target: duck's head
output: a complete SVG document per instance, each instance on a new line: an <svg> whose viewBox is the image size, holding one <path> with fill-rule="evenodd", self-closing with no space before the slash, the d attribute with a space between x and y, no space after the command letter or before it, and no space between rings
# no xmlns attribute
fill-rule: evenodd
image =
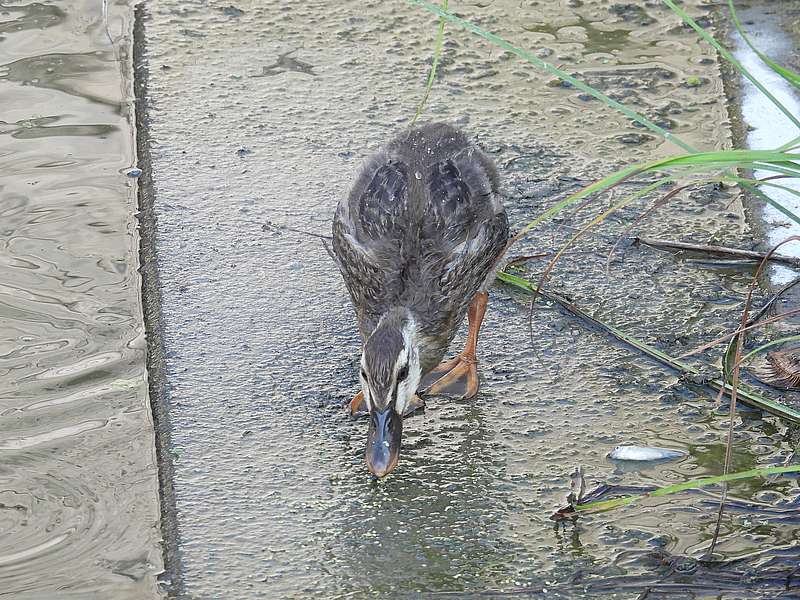
<svg viewBox="0 0 800 600"><path fill-rule="evenodd" d="M394 469L398 461L403 427L403 416L411 406L421 379L421 369L416 339L414 319L406 309L392 311L383 316L375 329L366 341L362 354L360 375L363 395L369 412L369 428L366 452L366 461L369 469L376 477L383 477Z"/></svg>

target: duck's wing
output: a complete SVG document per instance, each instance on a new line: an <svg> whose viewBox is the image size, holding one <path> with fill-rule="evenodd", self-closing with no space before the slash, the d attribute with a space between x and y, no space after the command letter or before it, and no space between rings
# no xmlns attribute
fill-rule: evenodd
<svg viewBox="0 0 800 600"><path fill-rule="evenodd" d="M463 318L468 304L477 291L492 279L491 273L508 240L508 221L497 194L498 178L492 162L463 134L448 126L437 124L405 132L367 161L348 195L338 206L333 225L333 247L339 267L355 307L362 335L368 335L384 312L399 301L414 308L422 320L425 330L446 341Z"/></svg>
<svg viewBox="0 0 800 600"><path fill-rule="evenodd" d="M347 198L340 202L334 219L332 244L338 265L355 307L362 335L366 335L373 329L381 315L387 308L385 299L397 290L403 260L398 249L404 247L403 238L408 234L407 212L408 208L410 167L402 159L381 152L369 159L356 179Z"/></svg>
<svg viewBox="0 0 800 600"><path fill-rule="evenodd" d="M509 236L507 216L497 193L497 175L492 162L472 143L431 166L427 173L428 201L425 217L422 222L422 236L432 253L440 257L437 265L439 294L443 298L453 300L453 310L463 316L462 307L465 308L476 292L490 284L493 277L493 270L506 247Z"/></svg>

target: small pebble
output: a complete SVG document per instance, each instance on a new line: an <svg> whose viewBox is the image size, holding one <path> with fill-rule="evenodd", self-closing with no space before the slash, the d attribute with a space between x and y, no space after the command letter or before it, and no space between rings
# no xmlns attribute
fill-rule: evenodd
<svg viewBox="0 0 800 600"><path fill-rule="evenodd" d="M243 15L244 11L235 6L231 5L231 6L224 7L221 9L223 14L230 17L239 17Z"/></svg>

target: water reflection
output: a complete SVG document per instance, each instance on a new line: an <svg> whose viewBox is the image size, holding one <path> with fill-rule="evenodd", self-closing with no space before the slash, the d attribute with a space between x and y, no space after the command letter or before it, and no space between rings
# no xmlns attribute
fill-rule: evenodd
<svg viewBox="0 0 800 600"><path fill-rule="evenodd" d="M91 101L121 109L121 103L117 91L104 84L108 75L109 62L113 64L115 58L113 53L106 50L87 53L67 54L62 53L41 55L20 59L0 66L0 78L23 85L55 90Z"/></svg>
<svg viewBox="0 0 800 600"><path fill-rule="evenodd" d="M6 123L0 120L0 135L9 134L16 139L33 139L60 136L85 136L100 137L105 136L117 130L116 126L108 124L84 125L50 125L61 120L64 116L53 116L26 120L13 123Z"/></svg>
<svg viewBox="0 0 800 600"><path fill-rule="evenodd" d="M19 33L28 30L50 28L63 24L66 20L66 12L54 4L44 4L35 2L22 5L3 5L0 16L4 17L0 24L0 35L5 34ZM5 40L0 36L0 42Z"/></svg>
<svg viewBox="0 0 800 600"><path fill-rule="evenodd" d="M53 597L63 592L78 597L154 597L161 558L155 459L147 398L133 215L135 190L120 171L134 162L132 127L126 116L129 101L118 58L105 44L95 43L91 24L100 18L101 4L87 1L0 6L0 94L4 98L0 118L0 530L0 594L16 598ZM130 24L131 13L127 5L111 5L112 16Z"/></svg>
<svg viewBox="0 0 800 600"><path fill-rule="evenodd" d="M342 573L342 589L381 592L481 589L508 576L507 557L521 550L513 541L505 537L504 524L507 517L507 496L502 487L505 456L496 449L481 408L442 398L435 401L446 414L414 417L408 420L401 473L376 483L365 477L358 477L358 487L347 486L337 492L360 498L349 507L347 516L325 545L337 549L335 554L327 554L335 573Z"/></svg>
<svg viewBox="0 0 800 600"><path fill-rule="evenodd" d="M631 44L630 36L632 29L617 28L613 27L601 28L594 22L581 17L557 25L550 23L532 21L522 23L522 28L526 31L546 34L554 40L565 42L581 42L583 46L582 53L587 54L619 51Z"/></svg>

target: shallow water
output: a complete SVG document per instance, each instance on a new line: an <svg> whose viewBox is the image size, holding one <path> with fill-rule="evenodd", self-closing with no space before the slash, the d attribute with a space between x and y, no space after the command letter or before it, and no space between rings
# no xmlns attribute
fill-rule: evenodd
<svg viewBox="0 0 800 600"><path fill-rule="evenodd" d="M123 174L136 161L132 134L129 56L132 10L124 3L110 7L109 30L115 41L113 49L104 31L100 2L17 2L0 4L0 414L0 598L147 598L157 596L156 574L162 570L156 464L146 382L145 346L137 268L138 238L133 214L136 206L135 182Z"/></svg>
<svg viewBox="0 0 800 600"><path fill-rule="evenodd" d="M671 496L557 526L549 518L565 502L573 466L584 465L589 484L661 485L722 471L727 407L716 407L707 390L691 386L552 307L535 313L532 348L528 334L527 299L501 286L493 290L479 349L484 383L479 397L468 402L434 398L423 416L408 419L399 469L383 482L372 482L363 464L366 422L349 420L341 406L357 391L358 340L351 308L338 273L318 241L281 226L327 235L334 207L364 157L408 121L422 93L436 22L415 7L383 2L213 4L152 0L146 22L152 149L169 391L179 543L183 572L175 592L185 597L412 597L421 592L451 591L461 598L482 590L548 589L548 597L634 597L647 587L681 578L683 592L732 598L777 596L783 583L748 580L753 569L792 570L800 527L785 518L798 499L794 479L743 481L730 486L741 510L727 512L717 550L724 563L696 568L714 528L713 493ZM499 163L510 220L518 226L567 193L624 163L677 151L609 110L466 33L448 27L441 67L426 116L464 125ZM713 52L657 3L521 2L517 0L460 4L460 13L585 78L703 149L730 146L721 76ZM581 244L556 270L553 284L593 314L676 355L731 329L752 274L746 269L714 269L651 250L630 248L605 276L605 254L637 211L626 210ZM636 230L664 236L735 243L750 232L734 191L706 188L682 195L659 219L647 218ZM744 411L737 425L734 470L781 463L791 454L790 430L770 417ZM620 443L676 448L689 453L683 461L626 469L604 458ZM538 229L518 252L556 249L586 216L587 212ZM779 510L774 516L759 514L752 503Z"/></svg>

